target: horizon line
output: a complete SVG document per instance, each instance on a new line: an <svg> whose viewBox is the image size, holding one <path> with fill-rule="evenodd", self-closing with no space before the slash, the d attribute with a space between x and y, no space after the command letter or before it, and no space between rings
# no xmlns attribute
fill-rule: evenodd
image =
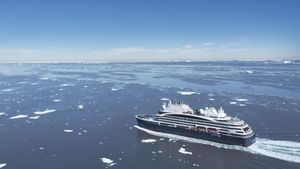
<svg viewBox="0 0 300 169"><path fill-rule="evenodd" d="M14 62L10 62L0 61L0 64L52 64L69 63L73 63L90 64L94 64L113 63L149 63L153 62L160 63L173 63L171 62L177 63L181 62L179 63L204 62L248 62L287 62L285 61L292 62L299 61L300 59L277 59L271 60L273 59L259 60L239 60L233 59L235 60L123 60L117 61L109 60L89 61L26 61Z"/></svg>

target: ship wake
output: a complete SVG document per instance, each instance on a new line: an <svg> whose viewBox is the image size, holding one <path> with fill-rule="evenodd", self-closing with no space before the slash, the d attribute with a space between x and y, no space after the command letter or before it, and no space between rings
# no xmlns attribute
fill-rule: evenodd
<svg viewBox="0 0 300 169"><path fill-rule="evenodd" d="M159 137L163 137L172 139L183 140L188 142L197 143L213 146L220 148L237 150L240 151L249 152L249 153L262 155L278 159L291 162L300 163L300 142L289 141L277 140L273 140L260 138L256 138L256 142L250 146L249 147L245 147L234 145L227 145L213 142L204 140L191 138L177 135L159 132L154 131L143 128L139 126L134 127L138 129Z"/></svg>

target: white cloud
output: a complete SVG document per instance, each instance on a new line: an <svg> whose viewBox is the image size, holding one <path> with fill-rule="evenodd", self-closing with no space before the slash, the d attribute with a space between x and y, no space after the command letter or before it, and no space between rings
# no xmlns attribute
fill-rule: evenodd
<svg viewBox="0 0 300 169"><path fill-rule="evenodd" d="M103 51L93 51L100 59L107 60L158 60L184 60L188 59L195 60L229 60L238 59L233 57L240 56L244 52L248 52L252 50L249 46L249 40L246 40L246 38L238 38L234 38L222 43L209 42L190 44L183 45L179 47L169 48L153 48L133 47L117 48L113 48L109 50Z"/></svg>

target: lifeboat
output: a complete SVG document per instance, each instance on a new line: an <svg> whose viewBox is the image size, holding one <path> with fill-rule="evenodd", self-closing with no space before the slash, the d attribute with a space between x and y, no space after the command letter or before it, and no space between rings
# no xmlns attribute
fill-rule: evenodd
<svg viewBox="0 0 300 169"><path fill-rule="evenodd" d="M212 134L214 135L218 135L219 133L217 129L215 128L208 128L207 131Z"/></svg>
<svg viewBox="0 0 300 169"><path fill-rule="evenodd" d="M197 131L204 132L206 132L206 127L201 126L197 126Z"/></svg>

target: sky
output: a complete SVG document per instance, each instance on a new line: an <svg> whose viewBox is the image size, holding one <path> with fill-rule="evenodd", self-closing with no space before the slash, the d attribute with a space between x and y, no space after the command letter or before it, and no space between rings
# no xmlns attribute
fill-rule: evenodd
<svg viewBox="0 0 300 169"><path fill-rule="evenodd" d="M84 61L88 62L101 61L161 61L184 60L211 61L244 60L281 60L300 59L300 0L181 0L44 0L0 0L0 62L63 62Z"/></svg>

